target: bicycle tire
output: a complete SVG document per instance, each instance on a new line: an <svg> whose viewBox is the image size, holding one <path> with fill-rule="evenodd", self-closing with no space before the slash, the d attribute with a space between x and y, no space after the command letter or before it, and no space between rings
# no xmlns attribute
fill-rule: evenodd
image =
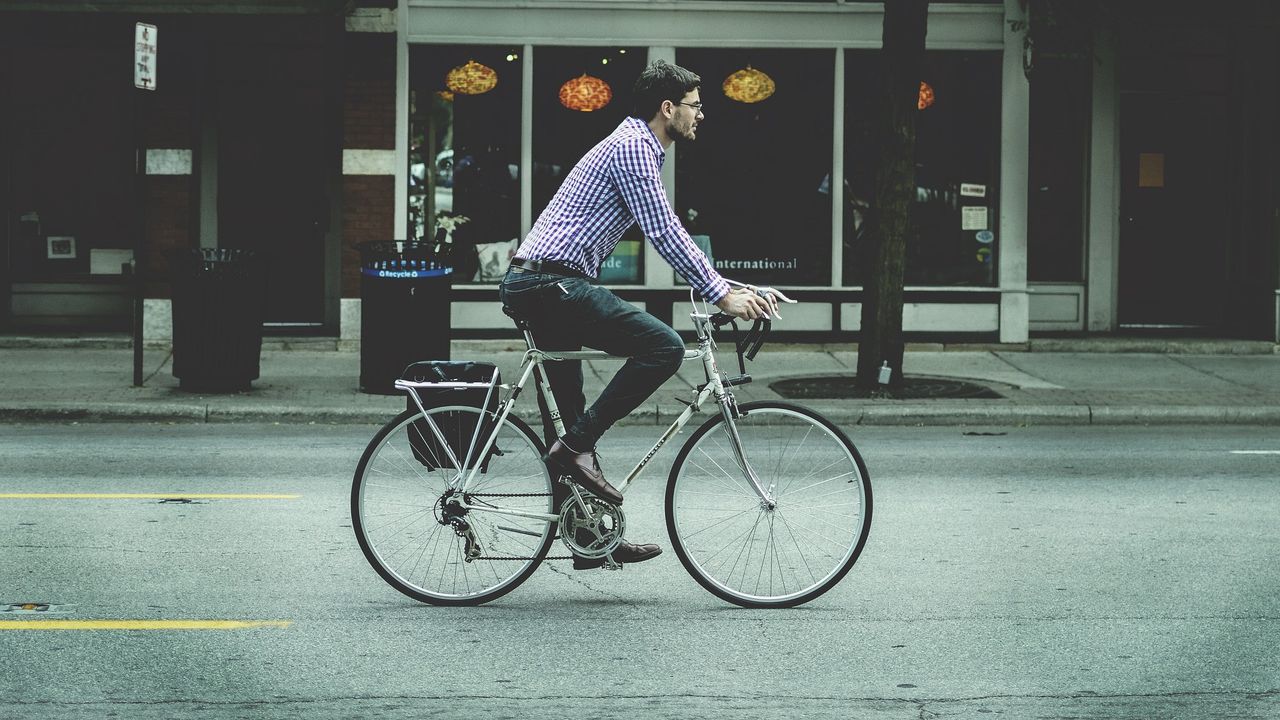
<svg viewBox="0 0 1280 720"><path fill-rule="evenodd" d="M767 509L738 466L730 446L723 416L714 416L696 430L684 444L673 465L668 482L665 505L669 536L680 562L701 586L721 599L747 608L789 608L814 600L838 584L858 560L869 534L872 514L872 489L865 463L851 440L833 423L815 411L787 403L764 401L740 405L745 416L735 422L750 465L766 488L776 492L776 509ZM820 466L802 478L796 477L806 463ZM717 561L719 554L735 550L732 567L725 569L729 556ZM768 539L756 540L763 520ZM727 534L733 538L720 547L711 546ZM759 551L760 566L752 565L752 555ZM855 507L853 511L832 511L832 507ZM801 521L826 528L799 527ZM746 589L755 570L754 587ZM745 537L742 547L730 544ZM727 473L725 461L736 467ZM768 585L763 584L767 561ZM787 587L788 573L795 587Z"/></svg>
<svg viewBox="0 0 1280 720"><path fill-rule="evenodd" d="M376 572L396 590L419 601L436 605L477 605L499 598L525 582L547 555L554 539L555 523L473 511L464 518L480 536L487 554L468 563L465 558L466 541L441 519L441 498L447 488L446 478L457 471L424 444L421 434L414 443L411 433L422 426L423 412L406 410L383 426L368 444L356 469L351 492L352 526L364 556ZM509 415L498 430L496 445L500 452L484 459L484 471L468 494L476 493L473 503L491 495L518 494L495 504L551 513L554 507L552 479L542 459L546 449L526 423ZM494 414L476 407L448 406L426 409L443 429L449 419L478 421L481 411L491 420ZM461 449L469 446L465 422L455 422ZM442 571L438 580L428 578L438 563ZM427 563L421 574L417 571L425 558ZM465 464L462 451L454 454ZM503 553L518 558L505 560Z"/></svg>

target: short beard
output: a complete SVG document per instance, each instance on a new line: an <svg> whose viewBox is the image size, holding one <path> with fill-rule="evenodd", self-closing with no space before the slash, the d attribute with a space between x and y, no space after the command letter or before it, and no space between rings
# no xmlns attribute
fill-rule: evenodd
<svg viewBox="0 0 1280 720"><path fill-rule="evenodd" d="M679 131L673 126L668 126L668 135L675 143L694 142L697 138Z"/></svg>

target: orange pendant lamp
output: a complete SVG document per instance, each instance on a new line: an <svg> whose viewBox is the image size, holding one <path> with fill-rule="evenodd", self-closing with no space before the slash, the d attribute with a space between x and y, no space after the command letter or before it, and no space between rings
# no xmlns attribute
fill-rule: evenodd
<svg viewBox="0 0 1280 720"><path fill-rule="evenodd" d="M612 100L612 90L605 80L584 74L582 76L569 80L562 85L559 91L559 102L568 109L583 112L592 112L603 108Z"/></svg>
<svg viewBox="0 0 1280 720"><path fill-rule="evenodd" d="M731 99L748 104L760 102L774 94L775 88L775 82L767 74L748 65L745 69L739 70L731 74L724 80L723 87L724 94Z"/></svg>
<svg viewBox="0 0 1280 720"><path fill-rule="evenodd" d="M456 93L468 95L477 95L485 93L496 87L498 80L496 71L491 68L473 60L469 60L466 64L452 68L446 76L446 86Z"/></svg>
<svg viewBox="0 0 1280 720"><path fill-rule="evenodd" d="M933 88L927 83L922 81L920 86L917 105L919 110L923 110L931 106L935 101L935 96Z"/></svg>

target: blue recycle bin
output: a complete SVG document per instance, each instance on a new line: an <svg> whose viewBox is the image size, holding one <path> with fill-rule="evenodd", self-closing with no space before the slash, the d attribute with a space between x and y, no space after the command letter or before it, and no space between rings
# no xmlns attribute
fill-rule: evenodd
<svg viewBox="0 0 1280 720"><path fill-rule="evenodd" d="M450 359L450 291L453 268L437 244L412 241L363 242L358 247L361 254L361 315L360 390L372 394L399 394L393 385L408 365L418 361Z"/></svg>

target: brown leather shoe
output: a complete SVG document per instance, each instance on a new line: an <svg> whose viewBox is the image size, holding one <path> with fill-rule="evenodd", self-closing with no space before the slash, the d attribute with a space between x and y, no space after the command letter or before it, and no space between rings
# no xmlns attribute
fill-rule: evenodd
<svg viewBox="0 0 1280 720"><path fill-rule="evenodd" d="M662 554L662 548L655 544L649 544L639 545L622 542L612 555L615 562L624 564L642 562ZM573 561L573 569L580 570L598 568L604 565L606 558L599 558L593 559L574 556Z"/></svg>
<svg viewBox="0 0 1280 720"><path fill-rule="evenodd" d="M596 496L619 505L623 502L623 495L615 488L607 482L595 459L594 452L575 453L558 439L551 446L545 459L552 468L568 476L577 484Z"/></svg>

